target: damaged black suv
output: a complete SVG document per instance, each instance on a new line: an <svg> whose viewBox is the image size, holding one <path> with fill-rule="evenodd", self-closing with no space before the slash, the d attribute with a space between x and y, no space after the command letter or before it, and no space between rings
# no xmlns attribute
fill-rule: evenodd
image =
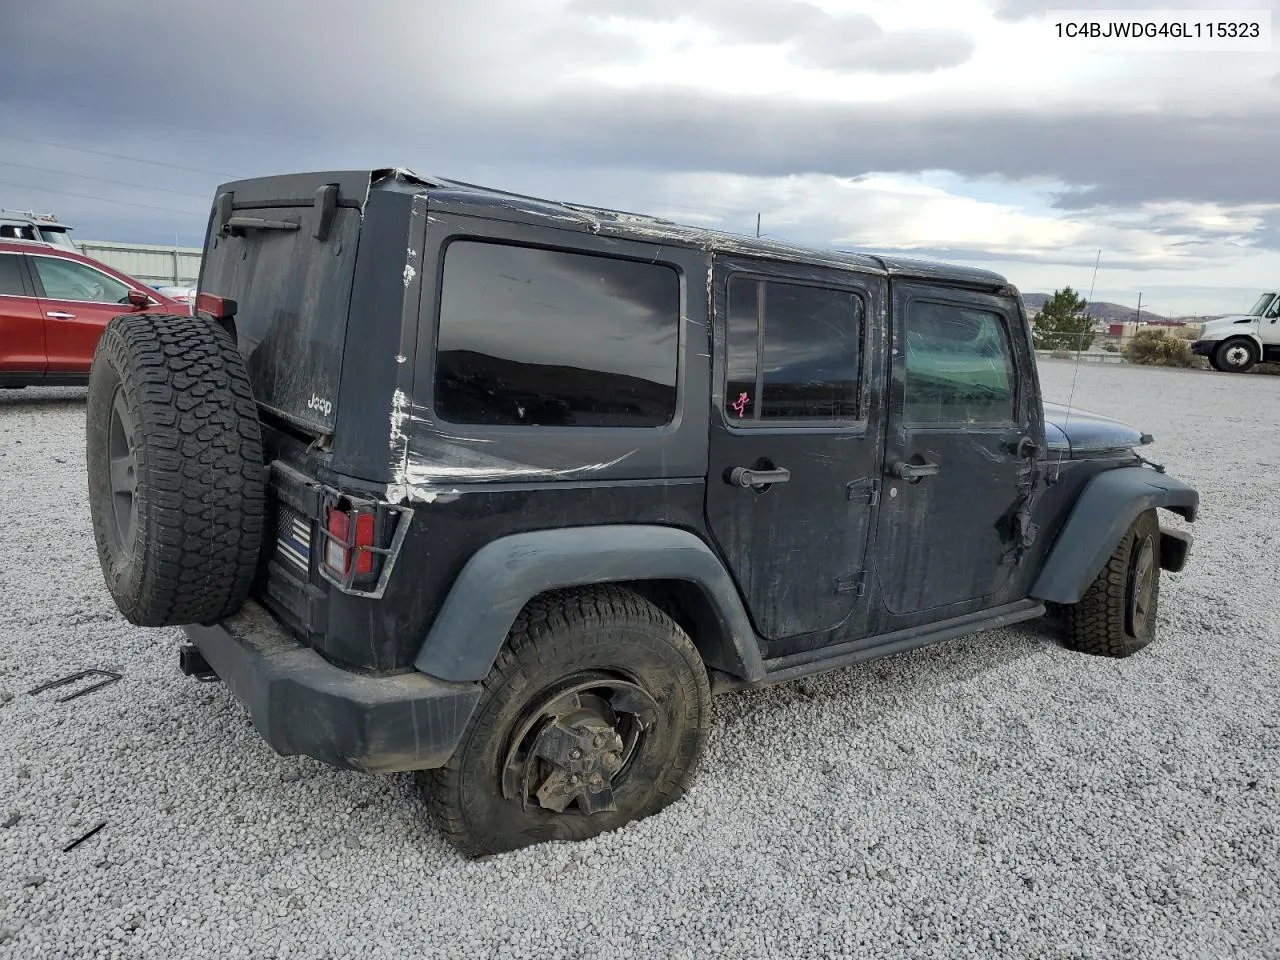
<svg viewBox="0 0 1280 960"><path fill-rule="evenodd" d="M183 670L227 683L274 749L368 772L414 771L441 830L469 855L597 834L662 808L686 789L705 741L713 692L783 681L1061 610L1065 644L1092 654L1125 657L1149 643L1155 632L1161 570L1181 570L1192 541L1181 529L1161 529L1157 507L1194 520L1198 494L1134 452L1150 438L1118 422L1043 405L1026 316L1017 291L995 273L892 258L806 249L386 169L268 177L224 184L211 207L195 317L118 316L105 331L93 364L88 405L88 474L94 530L106 581L122 613L135 624L184 626Z"/></svg>

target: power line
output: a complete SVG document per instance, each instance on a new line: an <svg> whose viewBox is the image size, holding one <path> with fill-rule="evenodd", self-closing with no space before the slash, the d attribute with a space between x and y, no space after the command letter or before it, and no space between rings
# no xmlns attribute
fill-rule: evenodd
<svg viewBox="0 0 1280 960"><path fill-rule="evenodd" d="M204 200L209 199L208 195L200 195L147 185L61 170L55 170L39 166L0 160L0 165L15 167L51 174L98 181L106 183L124 186Z"/></svg>
<svg viewBox="0 0 1280 960"><path fill-rule="evenodd" d="M236 177L237 175L228 173L224 171L214 171L113 153L72 146L30 138L0 135L0 139L18 142L31 143L39 145L117 159L163 167L200 173L221 177Z"/></svg>
<svg viewBox="0 0 1280 960"><path fill-rule="evenodd" d="M72 197L121 205L179 214L193 217L202 215L200 211L181 210L133 202L125 201L32 185L0 180L1 185Z"/></svg>

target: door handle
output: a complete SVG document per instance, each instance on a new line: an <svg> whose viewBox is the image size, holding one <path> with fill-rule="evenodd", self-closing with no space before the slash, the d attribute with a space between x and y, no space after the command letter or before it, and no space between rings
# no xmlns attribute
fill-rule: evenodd
<svg viewBox="0 0 1280 960"><path fill-rule="evenodd" d="M744 488L755 487L788 482L790 478L790 471L784 468L764 469L754 469L743 467L735 467L730 470L726 479L732 485Z"/></svg>
<svg viewBox="0 0 1280 960"><path fill-rule="evenodd" d="M940 464L927 462L922 464L915 464L899 461L892 464L889 471L891 475L899 479L908 480L913 480L938 474Z"/></svg>
<svg viewBox="0 0 1280 960"><path fill-rule="evenodd" d="M1036 454L1038 449L1035 440L1028 436L1024 436L1018 440L1015 449L1015 455L1021 459L1028 459L1033 458Z"/></svg>
<svg viewBox="0 0 1280 960"><path fill-rule="evenodd" d="M76 315L72 313L55 311L47 313L47 318L52 319L75 319Z"/></svg>

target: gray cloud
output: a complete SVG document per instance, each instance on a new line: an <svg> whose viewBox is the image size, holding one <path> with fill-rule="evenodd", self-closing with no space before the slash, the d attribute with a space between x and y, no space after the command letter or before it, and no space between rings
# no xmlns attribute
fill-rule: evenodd
<svg viewBox="0 0 1280 960"><path fill-rule="evenodd" d="M568 13L593 18L614 17L634 21L656 23L690 20L713 30L719 35L734 42L757 43L781 43L828 24L836 19L819 7L804 0L571 0L566 8ZM880 32L874 21L863 15L851 15L840 19L869 25L873 36Z"/></svg>
<svg viewBox="0 0 1280 960"><path fill-rule="evenodd" d="M953 30L933 29L913 29L884 33L872 40L850 40L843 30L817 32L804 38L796 47L795 59L804 65L844 71L869 71L883 73L926 73L959 66L970 58L974 50L974 41L966 35Z"/></svg>
<svg viewBox="0 0 1280 960"><path fill-rule="evenodd" d="M857 105L716 94L684 86L619 90L565 78L566 70L626 60L637 52L631 39L590 18L533 19L516 0L474 0L427 9L411 0L382 0L377 17L357 15L341 0L276 0L267 6L241 0L198 6L138 0L123 8L70 0L44 0L10 16L0 36L0 90L23 90L22 99L0 100L0 159L142 184L136 189L0 168L0 179L132 202L193 210L190 216L49 197L47 207L93 211L80 235L152 223L157 241L201 231L208 202L148 194L144 184L210 197L218 177L3 140L15 135L243 176L302 169L397 164L484 183L489 170L498 185L591 202L633 205L633 197L616 193L627 171L712 171L767 176L812 172L841 176L946 169L967 177L1050 178L1075 187L1057 199L1060 208L1126 207L1158 199L1240 204L1280 200L1274 169L1280 150L1280 103L1245 114L1226 105L1213 115L1158 111L938 108L927 100ZM739 36L784 35L801 57L826 13L810 4L755 1L735 21ZM670 0L643 4L579 1L574 9L617 9L658 20L691 8ZM892 52L896 33L875 35L865 22L846 18L848 48ZM899 56L960 57L946 37L916 37ZM609 180L583 192L583 171L611 170ZM687 0L696 11L723 0Z"/></svg>
<svg viewBox="0 0 1280 960"><path fill-rule="evenodd" d="M794 58L800 65L843 72L925 73L957 66L969 59L975 49L972 39L959 31L927 29L884 31L872 16L862 13L831 14L804 0L570 0L569 11L591 17L613 17L642 22L673 22L686 18L733 42L772 44L791 43Z"/></svg>
<svg viewBox="0 0 1280 960"><path fill-rule="evenodd" d="M1274 11L1280 8L1280 2L1274 0L1190 0L1106 0L994 0L994 14L997 19L1008 22L1017 22L1052 11L1063 10L1093 11L1208 10L1219 10L1225 12L1235 9L1262 10L1269 9Z"/></svg>

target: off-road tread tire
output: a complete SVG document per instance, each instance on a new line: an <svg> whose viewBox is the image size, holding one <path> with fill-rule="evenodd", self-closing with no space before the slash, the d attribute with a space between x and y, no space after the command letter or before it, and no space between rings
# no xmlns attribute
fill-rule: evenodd
<svg viewBox="0 0 1280 960"><path fill-rule="evenodd" d="M109 589L121 613L134 625L155 626L216 622L235 613L247 599L261 549L265 512L265 471L260 425L249 379L233 338L219 326L197 316L133 314L114 317L99 341L92 366L88 391L86 443L90 506L97 549ZM106 530L111 518L107 433L116 386L123 388L125 405L133 419L137 483L138 533L132 550L121 550Z"/></svg>
<svg viewBox="0 0 1280 960"><path fill-rule="evenodd" d="M1078 603L1063 607L1066 619L1063 643L1067 648L1090 655L1122 658L1130 656L1147 646L1155 638L1160 584L1159 548L1160 544L1159 522L1155 510L1146 510L1134 521L1106 564ZM1155 580L1146 636L1138 637L1129 632L1127 625L1127 600L1134 547L1149 535L1153 538Z"/></svg>
<svg viewBox="0 0 1280 960"><path fill-rule="evenodd" d="M1215 368L1221 372L1230 373L1248 373L1261 359L1257 344L1248 338L1236 336L1223 341L1214 351L1213 358ZM1222 361L1221 359L1232 345L1237 343L1249 350L1250 360L1245 366L1233 366Z"/></svg>
<svg viewBox="0 0 1280 960"><path fill-rule="evenodd" d="M650 816L682 797L691 781L706 743L711 707L710 686L704 663L691 639L669 615L628 587L603 585L554 591L532 599L519 614L483 685L484 691L455 752L445 767L417 772L417 781L430 815L447 839L468 858L486 856L545 841L585 839L622 826L627 820L595 828L592 819L569 820L554 814L565 828L564 836L529 838L518 832L518 822L511 823L514 832L483 833L468 816L468 794L485 785L466 782L467 755L490 709L516 699L527 702L539 696L530 684L544 685L550 678L537 678L538 671L573 658L583 637L575 629L590 636L632 627L661 635L676 654L682 669L673 672L666 704L661 691L649 691L666 707L678 686L684 714L674 749L675 760L654 786L648 803L628 820ZM590 651L581 651L588 656L576 668L610 665L589 660ZM507 800L514 812L520 808Z"/></svg>

